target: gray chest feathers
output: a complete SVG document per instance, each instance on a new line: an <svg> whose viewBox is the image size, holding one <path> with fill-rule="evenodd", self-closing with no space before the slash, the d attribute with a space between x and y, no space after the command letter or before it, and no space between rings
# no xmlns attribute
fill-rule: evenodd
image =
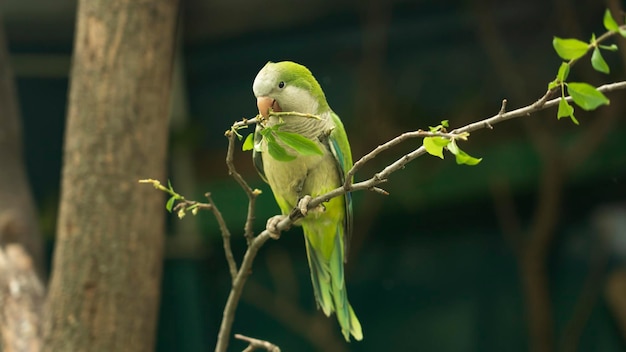
<svg viewBox="0 0 626 352"><path fill-rule="evenodd" d="M275 195L283 199L288 203L289 207L295 207L299 198L305 195L316 197L340 186L340 179L335 159L330 152L320 142L320 147L324 151L324 155L299 155L294 150L287 149L291 155L297 155L295 159L287 162L275 160L264 150L263 164L267 180Z"/></svg>

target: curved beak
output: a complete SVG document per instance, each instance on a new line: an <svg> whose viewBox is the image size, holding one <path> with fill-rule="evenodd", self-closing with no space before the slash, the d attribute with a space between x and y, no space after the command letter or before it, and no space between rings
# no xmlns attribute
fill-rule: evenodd
<svg viewBox="0 0 626 352"><path fill-rule="evenodd" d="M269 114L269 109L271 108L273 112L278 112L282 111L279 105L276 101L276 100L266 96L262 96L257 98L257 105L259 112L263 117L267 118Z"/></svg>

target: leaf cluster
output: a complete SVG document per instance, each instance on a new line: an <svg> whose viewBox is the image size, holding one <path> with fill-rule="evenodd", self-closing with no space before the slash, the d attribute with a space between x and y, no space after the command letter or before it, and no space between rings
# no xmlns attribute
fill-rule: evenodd
<svg viewBox="0 0 626 352"><path fill-rule="evenodd" d="M315 142L308 138L296 133L280 130L286 124L282 122L271 126L262 126L255 132L248 134L242 146L243 151L253 150L261 152L260 140L255 143L255 133L259 133L262 139L264 139L267 145L267 150L270 156L279 161L287 162L295 159L297 156L290 153L284 146L288 147L300 155L323 155L323 152L318 143ZM312 115L306 117L315 118L320 118Z"/></svg>
<svg viewBox="0 0 626 352"><path fill-rule="evenodd" d="M471 156L459 148L456 141L459 139L463 140L467 140L469 133L463 133L452 137L440 136L425 137L423 140L423 145L427 152L432 155L444 159L443 149L446 149L455 156L456 163L460 165L463 164L473 166L481 162L482 158L476 158ZM429 127L430 133L438 133L443 132L445 133L448 126L448 120L443 120L440 125L433 127Z"/></svg>
<svg viewBox="0 0 626 352"><path fill-rule="evenodd" d="M161 184L160 181L152 179L143 179L138 181L141 183L150 183L157 189L167 193L171 196L166 203L166 210L171 213L176 210L178 218L181 219L185 216L187 211L191 211L193 215L197 215L199 209L206 205L202 203L193 201L189 201L183 196L178 193L174 190L170 180L168 180L168 186L166 187ZM178 205L175 204L179 201Z"/></svg>
<svg viewBox="0 0 626 352"><path fill-rule="evenodd" d="M323 152L319 145L311 140L301 135L296 133L278 130L285 124L278 124L273 126L263 128L258 131L267 144L268 153L275 159L284 162L294 160L297 156L290 153L284 146L288 146L298 154L303 155L323 155ZM254 149L260 151L260 143L254 144L254 133L250 133L246 138L241 149L245 151Z"/></svg>
<svg viewBox="0 0 626 352"><path fill-rule="evenodd" d="M605 45L599 44L606 39L616 34L626 37L626 28L619 26L607 8L604 15L603 23L607 32L597 38L593 33L589 42L582 41L574 38L564 38L554 37L553 42L553 46L557 54L564 60L559 68L556 78L548 84L548 90L561 89L561 99L559 103L557 114L557 118L568 117L576 124L580 124L574 115L574 108L567 100L565 95L566 91L574 103L584 110L589 111L594 110L602 105L607 105L611 102L604 94L588 83L580 82L567 82L571 66L590 52L592 53L590 59L591 65L596 71L607 74L610 74L610 68L602 55L602 50L609 51L616 51L618 47L614 44L610 45Z"/></svg>

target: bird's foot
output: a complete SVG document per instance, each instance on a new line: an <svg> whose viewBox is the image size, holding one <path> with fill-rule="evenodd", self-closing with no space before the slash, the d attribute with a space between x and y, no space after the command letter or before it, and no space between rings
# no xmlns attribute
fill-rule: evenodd
<svg viewBox="0 0 626 352"><path fill-rule="evenodd" d="M304 195L298 202L297 207L303 216L308 216L306 215L310 212L320 213L325 211L325 208L322 203L314 208L310 209L307 207L313 198L309 195Z"/></svg>
<svg viewBox="0 0 626 352"><path fill-rule="evenodd" d="M303 216L306 216L308 213L308 205L312 199L313 198L309 195L306 195L299 199L297 206Z"/></svg>
<svg viewBox="0 0 626 352"><path fill-rule="evenodd" d="M284 215L277 215L268 219L266 225L266 229L269 233L270 237L274 239L279 239L280 237L280 232L282 232L278 229L278 225L286 216Z"/></svg>

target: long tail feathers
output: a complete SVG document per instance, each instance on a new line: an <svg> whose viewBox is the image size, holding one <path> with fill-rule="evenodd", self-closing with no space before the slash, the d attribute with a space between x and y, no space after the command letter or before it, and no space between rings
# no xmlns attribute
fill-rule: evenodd
<svg viewBox="0 0 626 352"><path fill-rule="evenodd" d="M350 333L357 340L361 341L363 337L361 325L348 301L344 278L344 263L342 253L343 249L340 234L335 235L335 243L329 260L325 259L324 255L312 246L305 227L305 238L307 255L311 274L312 283L317 303L327 317L333 312L335 312L344 337L346 341L350 341Z"/></svg>

